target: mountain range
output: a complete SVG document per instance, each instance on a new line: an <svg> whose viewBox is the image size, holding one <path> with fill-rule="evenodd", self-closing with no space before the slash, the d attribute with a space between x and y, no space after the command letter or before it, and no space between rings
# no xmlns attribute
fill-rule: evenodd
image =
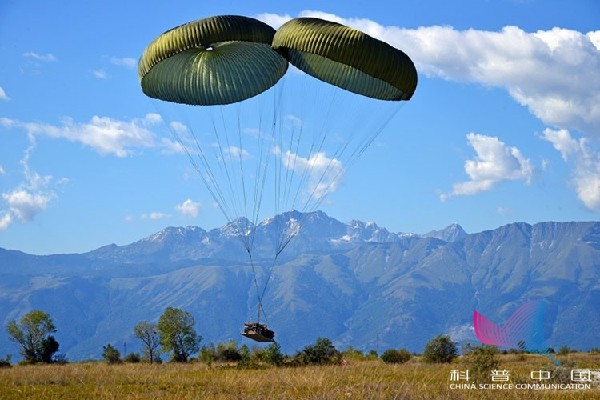
<svg viewBox="0 0 600 400"><path fill-rule="evenodd" d="M256 320L257 294L268 281L264 302L264 320L274 330L283 350L291 354L321 337L329 337L339 349L351 345L362 350L400 348L420 352L428 340L442 332L460 343L478 343L473 331L473 310L479 311L500 325L521 305L531 300L545 300L547 304L543 328L548 345L587 349L600 346L600 222L574 222L514 223L492 230L468 234L457 224L423 235L390 232L377 224L358 221L343 223L321 212L303 213L294 211L271 217L256 225L242 218L209 232L199 227L169 227L146 238L124 246L108 245L87 253L38 256L0 248L0 322L1 326L35 308L50 313L58 329L56 337L69 360L100 358L103 345L110 344L136 352L141 345L133 335L133 326L142 320L156 321L168 305L192 312L203 344L234 340L251 345L255 343L239 335L244 322ZM17 354L17 348L2 328L0 332L0 354Z"/></svg>

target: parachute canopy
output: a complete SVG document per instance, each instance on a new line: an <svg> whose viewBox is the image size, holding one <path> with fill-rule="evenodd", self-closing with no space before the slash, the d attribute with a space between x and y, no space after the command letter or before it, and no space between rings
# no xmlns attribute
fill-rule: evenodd
<svg viewBox="0 0 600 400"><path fill-rule="evenodd" d="M410 100L417 86L417 72L411 59L403 52L362 32L340 24L316 18L296 18L285 23L277 31L273 40L273 47L285 55L289 62L306 73L323 81L355 93L382 100Z"/></svg>
<svg viewBox="0 0 600 400"><path fill-rule="evenodd" d="M170 30L157 37L146 49L140 59L138 66L138 75L143 91L147 96L166 101L194 105L220 105L234 103L256 96L273 86L285 73L288 65L286 59L272 49L271 45L275 30L268 25L255 19L241 16L226 15L202 19L190 22Z"/></svg>

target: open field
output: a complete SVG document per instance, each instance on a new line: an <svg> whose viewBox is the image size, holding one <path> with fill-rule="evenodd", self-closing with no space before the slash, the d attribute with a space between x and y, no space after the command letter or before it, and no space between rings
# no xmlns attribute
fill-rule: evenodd
<svg viewBox="0 0 600 400"><path fill-rule="evenodd" d="M467 369L460 361L450 364L425 364L415 357L405 364L395 365L385 364L379 360L350 362L348 366L270 367L259 369L239 369L232 365L207 365L200 363L172 364L128 364L108 365L104 363L74 363L61 366L54 365L16 366L0 369L0 399L240 399L521 399L596 399L600 397L599 383L592 383L589 390L561 389L528 390L523 389L450 389L450 371ZM561 375L546 357L532 355L502 355L500 368L510 370L510 383L514 385L541 382L530 379L530 370L550 370L554 375ZM600 354L571 354L558 358L566 366L563 372L561 383L571 384L569 373L572 368L600 370ZM541 383L559 383L555 380ZM488 379L480 383L493 383Z"/></svg>

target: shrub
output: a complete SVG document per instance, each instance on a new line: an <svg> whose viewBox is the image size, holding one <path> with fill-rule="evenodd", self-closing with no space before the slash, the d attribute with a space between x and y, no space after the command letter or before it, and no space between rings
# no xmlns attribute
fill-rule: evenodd
<svg viewBox="0 0 600 400"><path fill-rule="evenodd" d="M120 363L121 362L120 355L119 351L114 347L112 345L108 344L109 345L103 346L103 352L102 356L104 360L108 362L110 364Z"/></svg>
<svg viewBox="0 0 600 400"><path fill-rule="evenodd" d="M411 357L411 353L405 349L398 350L394 349L389 349L382 354L381 359L386 363L404 363L409 361Z"/></svg>
<svg viewBox="0 0 600 400"><path fill-rule="evenodd" d="M286 356L281 352L281 348L278 343L274 342L268 346L264 349L264 361L270 364L277 366L282 365Z"/></svg>
<svg viewBox="0 0 600 400"><path fill-rule="evenodd" d="M492 346L483 345L481 346L476 346L471 348L469 353L465 354L465 360L469 370L474 372L473 373L478 377L482 378L490 373L494 370L497 370L500 364L497 354L499 353L498 349Z"/></svg>
<svg viewBox="0 0 600 400"><path fill-rule="evenodd" d="M134 353L132 352L125 356L123 361L130 363L139 363L141 360L141 358L139 354L138 353Z"/></svg>
<svg viewBox="0 0 600 400"><path fill-rule="evenodd" d="M377 351L373 349L372 348L366 356L366 358L370 360L374 360L378 358L379 357Z"/></svg>
<svg viewBox="0 0 600 400"><path fill-rule="evenodd" d="M213 361L215 361L217 357L217 352L215 347L213 343L211 343L207 346L203 346L200 350L199 355L199 360L209 365L211 365Z"/></svg>
<svg viewBox="0 0 600 400"><path fill-rule="evenodd" d="M571 348L567 346L561 346L558 351L558 354L561 355L565 355L571 353L575 353L578 351L575 349Z"/></svg>
<svg viewBox="0 0 600 400"><path fill-rule="evenodd" d="M11 365L10 360L11 362L11 355L9 354L8 353L4 359L0 359L0 368L5 367L10 367Z"/></svg>
<svg viewBox="0 0 600 400"><path fill-rule="evenodd" d="M341 354L337 349L336 350L329 338L318 338L314 345L307 346L295 356L296 363L300 365L315 365L339 364L341 360Z"/></svg>
<svg viewBox="0 0 600 400"><path fill-rule="evenodd" d="M450 363L455 357L456 359L458 353L456 343L451 340L449 336L445 335L439 335L432 339L427 343L423 353L423 357L426 362L445 363Z"/></svg>
<svg viewBox="0 0 600 400"><path fill-rule="evenodd" d="M229 361L236 362L242 360L243 358L242 354L240 354L240 350L237 348L237 344L233 339L228 342L224 343L220 343L217 345L216 354L217 360L222 361Z"/></svg>

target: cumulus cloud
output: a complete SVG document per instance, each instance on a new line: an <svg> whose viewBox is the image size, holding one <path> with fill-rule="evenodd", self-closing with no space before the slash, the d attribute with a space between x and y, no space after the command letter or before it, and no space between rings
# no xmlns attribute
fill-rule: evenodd
<svg viewBox="0 0 600 400"><path fill-rule="evenodd" d="M413 60L421 74L455 81L470 82L505 88L516 101L525 106L538 118L547 124L566 129L571 129L600 138L600 36L600 31L585 33L567 29L556 28L528 33L517 27L508 26L497 32L470 29L461 31L448 26L436 26L408 29L392 26L383 26L371 20L356 18L345 18L319 11L306 10L299 13L301 17L317 17L345 24L361 30L394 46L405 51ZM262 14L258 18L273 26L277 27L290 18L290 15Z"/></svg>
<svg viewBox="0 0 600 400"><path fill-rule="evenodd" d="M105 117L93 116L89 122L81 123L75 121L71 118L65 118L60 125L55 125L33 122L26 122L5 118L0 118L0 125L9 128L22 128L31 136L44 135L54 138L58 138L80 143L92 148L101 154L111 154L120 157L125 157L131 154L133 148L158 146L154 135L149 128L162 120L159 114L148 114L143 118L136 118L126 121Z"/></svg>
<svg viewBox="0 0 600 400"><path fill-rule="evenodd" d="M23 56L37 61L46 62L55 62L59 60L52 54L50 53L45 54L41 54L34 52L29 52L23 53Z"/></svg>
<svg viewBox="0 0 600 400"><path fill-rule="evenodd" d="M328 158L325 152L318 152L310 154L308 157L303 157L289 150L282 152L280 148L275 147L272 152L279 158L286 169L291 170L303 178L307 177L307 186L304 194L309 196L309 201L313 201L320 202L326 195L335 191L338 187L345 170L343 164L338 158Z"/></svg>
<svg viewBox="0 0 600 400"><path fill-rule="evenodd" d="M185 216L189 216L193 218L195 218L198 216L200 208L200 203L192 201L192 200L188 198L188 199L183 202L180 204L176 205L175 209L180 213Z"/></svg>
<svg viewBox="0 0 600 400"><path fill-rule="evenodd" d="M10 98L6 93L2 87L0 87L0 100L4 100L6 101L10 100Z"/></svg>
<svg viewBox="0 0 600 400"><path fill-rule="evenodd" d="M47 209L49 203L57 197L55 188L66 182L66 179L60 179L56 183L51 175L41 175L35 171L31 170L29 163L30 156L36 146L35 137L29 135L30 145L25 151L24 155L20 162L23 170L24 179L17 187L3 192L1 197L7 209L0 212L0 229L7 229L15 220L19 220L23 222L28 222L34 219L36 215Z"/></svg>
<svg viewBox="0 0 600 400"><path fill-rule="evenodd" d="M590 141L584 138L574 139L568 130L555 130L546 128L541 137L552 144L556 150L560 152L563 160L572 162L574 167L572 173L572 184L579 198L587 208L593 211L600 212L600 152L594 149Z"/></svg>
<svg viewBox="0 0 600 400"><path fill-rule="evenodd" d="M522 180L529 184L535 169L529 159L524 158L518 148L508 146L497 138L473 133L468 133L467 138L469 145L476 151L476 156L474 160L467 160L465 163L465 171L471 180L454 184L451 193L441 195L441 200L444 201L454 196L473 195L480 192L489 190L497 183L503 181L518 180Z"/></svg>

